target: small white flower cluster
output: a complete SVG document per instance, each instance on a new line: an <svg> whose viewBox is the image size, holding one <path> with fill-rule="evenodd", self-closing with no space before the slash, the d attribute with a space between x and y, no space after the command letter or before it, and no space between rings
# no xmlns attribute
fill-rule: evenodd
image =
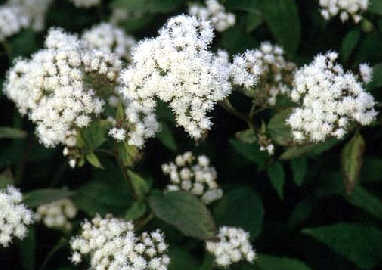
<svg viewBox="0 0 382 270"><path fill-rule="evenodd" d="M360 64L359 67L359 71L362 81L366 84L370 83L372 81L373 77L373 68L371 67L367 64Z"/></svg>
<svg viewBox="0 0 382 270"><path fill-rule="evenodd" d="M285 94L289 92L293 77L292 75L296 67L293 63L285 60L283 49L268 42L263 42L260 46L260 48L255 50L248 50L243 54L235 56L231 68L231 75L233 83L244 87L248 89L258 86L261 91L256 91L254 94L257 99L259 99L263 97L270 106L275 106L277 95L281 94Z"/></svg>
<svg viewBox="0 0 382 270"><path fill-rule="evenodd" d="M45 43L46 49L41 50L32 56L31 60L18 60L15 65L8 73L7 80L5 84L4 91L9 98L14 101L22 114L28 114L29 118L37 124L36 132L42 144L48 147L53 147L61 143L70 147L75 146L78 129L88 126L94 117L103 112L104 100L98 97L96 92L97 80L114 83L121 69L121 63L118 57L99 50L92 50L83 46L82 42L76 37L65 33L59 29L53 29L49 31Z"/></svg>
<svg viewBox="0 0 382 270"><path fill-rule="evenodd" d="M224 6L220 4L217 0L205 0L206 7L201 6L197 4L191 4L189 10L189 14L196 17L201 20L210 21L216 30L220 32L224 31L235 24L236 19L234 14L226 12Z"/></svg>
<svg viewBox="0 0 382 270"><path fill-rule="evenodd" d="M142 127L138 127L130 135L130 144L140 146L144 143L144 139L154 136L158 128L154 113L156 105L156 97L168 103L175 114L178 125L182 126L193 138L198 139L202 137L203 133L210 129L212 125L207 113L214 108L215 103L223 99L231 93L231 85L229 81L230 72L228 54L224 52L214 54L208 51L208 47L214 35L213 30L209 23L205 21L199 21L194 17L182 15L171 18L159 32L159 37L142 41L132 50L132 65L122 73L122 82L121 93L125 97L127 109L126 114L129 121L133 123L137 122L144 123ZM143 120L139 119L149 117L149 121Z"/></svg>
<svg viewBox="0 0 382 270"><path fill-rule="evenodd" d="M72 226L70 219L73 219L77 213L77 209L71 200L67 199L62 199L48 204L40 205L37 210L38 219L42 220L45 225L50 228L62 228L66 230L71 230Z"/></svg>
<svg viewBox="0 0 382 270"><path fill-rule="evenodd" d="M182 190L187 191L199 197L203 203L208 204L219 199L223 196L223 190L219 188L216 181L217 175L215 168L210 166L210 160L204 155L197 156L197 162L192 153L188 151L183 154L176 156L175 163L171 162L167 164L162 164L162 170L164 174L169 176L171 184L167 185L167 191L175 191Z"/></svg>
<svg viewBox="0 0 382 270"><path fill-rule="evenodd" d="M53 0L8 0L7 4L22 8L27 16L30 18L31 22L31 28L36 31L41 31L44 29L45 25L45 16L49 7Z"/></svg>
<svg viewBox="0 0 382 270"><path fill-rule="evenodd" d="M99 270L166 270L170 260L166 253L168 247L164 240L164 235L158 230L150 233L144 232L139 236L135 236L133 223L108 216L104 218L97 216L91 222L85 221L82 225L82 233L71 240L71 247L74 252L71 258L72 262L76 264L80 263L85 255L90 257L90 269Z"/></svg>
<svg viewBox="0 0 382 270"><path fill-rule="evenodd" d="M130 54L131 48L136 45L136 40L132 37L125 34L124 30L118 27L108 23L102 23L93 27L89 30L84 32L82 36L82 40L86 43L87 47L104 51L108 53L112 53L116 55L121 58L130 59Z"/></svg>
<svg viewBox="0 0 382 270"><path fill-rule="evenodd" d="M4 5L0 7L0 41L4 41L8 37L13 35L19 32L24 28L28 26L30 22L30 18L25 12L23 8L16 6Z"/></svg>
<svg viewBox="0 0 382 270"><path fill-rule="evenodd" d="M354 121L364 125L368 125L374 120L377 114L374 108L375 102L373 97L364 90L362 84L353 73L344 71L343 67L335 62L339 55L334 52L328 52L326 55L317 55L312 63L301 68L296 72L294 82L295 88L291 93L291 98L300 105L290 116L287 120L292 129L294 139L298 142L308 141L315 142L319 142L323 141L328 137L343 138L349 125Z"/></svg>
<svg viewBox="0 0 382 270"><path fill-rule="evenodd" d="M101 2L101 0L71 0L76 7L87 8L89 8L100 4Z"/></svg>
<svg viewBox="0 0 382 270"><path fill-rule="evenodd" d="M206 249L215 256L215 261L217 265L222 267L226 267L241 260L245 260L249 262L253 262L256 258L256 254L251 245L249 238L249 234L240 228L224 226L219 229L219 232L217 236L218 240L212 240L206 241Z"/></svg>
<svg viewBox="0 0 382 270"><path fill-rule="evenodd" d="M34 221L34 216L33 212L26 208L22 203L22 195L19 190L12 186L8 186L5 190L0 191L0 245L7 247L12 241L13 236L22 240L26 236L27 230L27 226L32 224Z"/></svg>
<svg viewBox="0 0 382 270"><path fill-rule="evenodd" d="M269 145L260 145L260 151L264 151L268 152L269 155L273 155L274 153L274 145L271 143L267 144Z"/></svg>
<svg viewBox="0 0 382 270"><path fill-rule="evenodd" d="M355 23L359 23L362 18L361 13L367 10L369 4L369 0L318 0L321 7L321 13L324 18L328 20L332 17L339 15L342 22L345 22L351 17Z"/></svg>

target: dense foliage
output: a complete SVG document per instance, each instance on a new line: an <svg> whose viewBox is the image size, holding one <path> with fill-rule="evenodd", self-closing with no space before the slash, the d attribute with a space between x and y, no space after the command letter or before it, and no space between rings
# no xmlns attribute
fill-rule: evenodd
<svg viewBox="0 0 382 270"><path fill-rule="evenodd" d="M216 21L199 10L205 4L202 0L192 11L188 6L196 2L181 0L154 0L50 1L44 9L27 16L12 30L3 17L9 5L16 10L22 1L9 0L0 5L0 77L4 85L1 93L0 156L0 269L45 270L68 270L96 268L102 260L94 259L97 249L108 256L128 258L108 269L212 270L222 268L237 270L300 270L349 269L376 270L382 268L382 98L382 0L369 0L366 8L358 7L353 12L333 14L333 6L322 0L220 0L228 15ZM109 52L96 52L102 46L92 34L82 34L100 23L111 23L98 29L117 36L109 45ZM51 105L68 98L61 91L70 91L70 98L81 98L82 110L75 111L73 104L64 105L78 114L74 120ZM148 267L122 268L144 252ZM229 250L235 241L239 243L228 259L220 254L220 248ZM100 242L91 244L91 233L106 237ZM141 247L133 251L121 248L120 240L126 245ZM52 79L47 87L37 83L50 75ZM226 237L232 241L222 248L218 241ZM68 66L74 70L64 87ZM106 241L113 242L118 249L107 248ZM30 0L33 5L44 5L42 0ZM24 16L25 9L15 11L18 16ZM37 213L33 224L32 220L30 211ZM175 16L191 13L197 17ZM116 30L110 25L118 25L123 31ZM21 190L23 207L19 193L12 186ZM6 238L13 233L19 239ZM89 261L84 254L93 256Z"/></svg>

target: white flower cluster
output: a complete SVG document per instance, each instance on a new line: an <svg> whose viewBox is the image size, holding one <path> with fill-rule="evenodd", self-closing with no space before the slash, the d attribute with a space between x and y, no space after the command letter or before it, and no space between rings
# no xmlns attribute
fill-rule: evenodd
<svg viewBox="0 0 382 270"><path fill-rule="evenodd" d="M362 125L369 125L375 118L377 113L374 109L375 102L373 97L364 90L362 84L353 73L344 71L343 67L335 62L338 57L336 52L330 52L324 55L317 55L312 63L303 67L296 72L294 82L295 88L291 93L291 99L301 105L291 115L286 122L292 127L294 139L299 142L306 141L319 142L323 141L328 137L332 137L343 138L347 129L354 120Z"/></svg>
<svg viewBox="0 0 382 270"><path fill-rule="evenodd" d="M15 237L22 239L26 236L27 230L27 226L30 225L34 222L34 216L33 212L27 209L22 203L22 195L19 190L12 186L8 186L7 189L0 191L0 245L7 247L12 242L12 238Z"/></svg>
<svg viewBox="0 0 382 270"><path fill-rule="evenodd" d="M26 15L30 18L31 22L31 28L35 30L36 31L41 31L44 29L45 25L45 16L49 7L53 0L8 0L7 4L17 7L22 8Z"/></svg>
<svg viewBox="0 0 382 270"><path fill-rule="evenodd" d="M166 253L168 247L164 240L164 235L159 231L155 231L150 233L144 232L138 237L134 232L134 227L132 223L109 216L103 218L96 216L91 222L85 221L82 225L82 233L71 240L71 247L74 252L71 258L72 262L76 264L82 261L83 256L89 256L91 269L98 270L166 270L170 260Z"/></svg>
<svg viewBox="0 0 382 270"><path fill-rule="evenodd" d="M126 114L129 121L133 123L138 121L144 125L130 133L130 144L141 146L146 138L152 137L158 129L158 125L153 115L156 105L156 97L168 103L175 114L178 125L182 126L193 138L198 139L202 137L203 133L210 129L212 125L207 113L213 109L215 104L231 93L231 85L229 81L230 71L229 67L228 54L224 52L214 54L208 51L208 47L214 35L213 30L209 23L205 21L199 21L193 17L181 15L170 19L160 31L158 37L142 41L133 49L132 58L132 65L122 73L123 84L120 91L126 100L127 106ZM149 117L149 122L145 119Z"/></svg>
<svg viewBox="0 0 382 270"><path fill-rule="evenodd" d="M217 0L205 0L206 7L201 6L197 4L191 4L189 10L189 14L196 17L201 20L210 21L216 30L220 32L224 31L235 24L236 19L234 14L226 12L224 6L220 4Z"/></svg>
<svg viewBox="0 0 382 270"><path fill-rule="evenodd" d="M355 23L359 23L362 18L361 13L367 9L369 4L369 0L318 0L321 7L321 13L324 18L328 20L332 17L339 15L342 22L347 21L351 17Z"/></svg>
<svg viewBox="0 0 382 270"><path fill-rule="evenodd" d="M8 37L13 35L19 32L24 28L28 26L30 22L30 18L25 12L23 8L16 6L4 5L0 7L0 41L4 41Z"/></svg>
<svg viewBox="0 0 382 270"><path fill-rule="evenodd" d="M71 0L76 7L87 8L89 8L100 4L101 2L101 0Z"/></svg>
<svg viewBox="0 0 382 270"><path fill-rule="evenodd" d="M264 99L269 105L274 106L276 102L277 95L281 94L285 94L289 92L293 77L292 75L295 69L295 65L292 63L285 60L283 49L268 42L263 42L260 46L260 48L255 50L248 50L243 54L235 56L231 68L231 75L233 83L244 87L248 89L258 86L261 91L256 91L254 94L257 99Z"/></svg>
<svg viewBox="0 0 382 270"><path fill-rule="evenodd" d="M209 204L219 199L223 196L223 190L219 188L216 181L217 175L215 168L210 166L210 160L204 155L197 156L197 162L195 162L196 159L191 152L184 152L186 153L176 156L175 163L171 162L167 164L162 164L162 172L170 177L171 184L167 185L167 191L175 191L182 190L187 191L199 197L205 204Z"/></svg>
<svg viewBox="0 0 382 270"><path fill-rule="evenodd" d="M42 220L45 225L50 228L62 228L66 230L71 230L72 226L70 219L73 219L77 213L77 209L71 200L67 199L63 199L47 204L41 205L37 208L37 212L38 218Z"/></svg>
<svg viewBox="0 0 382 270"><path fill-rule="evenodd" d="M249 234L240 228L224 226L219 229L219 232L217 236L218 240L214 240L206 241L206 249L215 256L215 261L218 266L226 267L241 260L246 260L249 262L253 262L256 258L256 254L251 245L249 238Z"/></svg>
<svg viewBox="0 0 382 270"><path fill-rule="evenodd" d="M366 84L370 83L372 81L373 77L373 68L371 67L367 64L360 64L359 67L359 71L362 81Z"/></svg>
<svg viewBox="0 0 382 270"><path fill-rule="evenodd" d="M32 56L31 60L18 60L13 68L9 71L4 91L9 98L14 101L22 114L28 114L29 118L37 124L36 132L42 144L48 147L53 147L61 143L70 147L75 146L78 129L88 126L94 116L98 115L103 111L104 101L97 96L96 90L97 81L115 82L121 67L121 62L117 57L102 51L88 49L74 36L65 33L58 29L50 30L45 42L46 49L41 50Z"/></svg>
<svg viewBox="0 0 382 270"><path fill-rule="evenodd" d="M108 23L102 23L93 27L89 30L83 33L82 38L86 43L87 47L95 49L102 50L108 53L112 53L116 55L121 58L130 59L130 54L131 48L136 45L136 40L132 37L125 34L124 30L118 27Z"/></svg>

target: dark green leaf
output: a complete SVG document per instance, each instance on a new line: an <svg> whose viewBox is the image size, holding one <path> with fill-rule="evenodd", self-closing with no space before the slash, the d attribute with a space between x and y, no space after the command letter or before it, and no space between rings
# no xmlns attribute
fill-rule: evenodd
<svg viewBox="0 0 382 270"><path fill-rule="evenodd" d="M373 77L371 82L369 83L368 88L373 89L377 88L382 86L382 64L378 64L373 67Z"/></svg>
<svg viewBox="0 0 382 270"><path fill-rule="evenodd" d="M19 248L20 258L20 262L24 270L34 270L35 268L36 243L35 228L31 227L32 228L28 228L28 232L27 235L20 244L20 250Z"/></svg>
<svg viewBox="0 0 382 270"><path fill-rule="evenodd" d="M198 269L198 264L194 257L188 252L182 248L180 247L173 247L169 249L169 256L171 260L169 266L168 265L168 270L193 270Z"/></svg>
<svg viewBox="0 0 382 270"><path fill-rule="evenodd" d="M86 154L86 158L91 165L97 168L103 168L103 167L97 156L93 153L95 152L91 152L91 153Z"/></svg>
<svg viewBox="0 0 382 270"><path fill-rule="evenodd" d="M141 158L141 154L136 146L129 145L129 144L125 142L126 143L118 143L117 146L118 151L118 155L122 162L124 167L133 167L136 162Z"/></svg>
<svg viewBox="0 0 382 270"><path fill-rule="evenodd" d="M290 229L294 229L307 219L309 218L312 213L313 206L312 205L312 201L308 198L298 203L290 215L290 216L288 220L288 226Z"/></svg>
<svg viewBox="0 0 382 270"><path fill-rule="evenodd" d="M341 54L342 61L345 62L348 60L351 55L353 51L356 47L360 38L360 31L359 29L355 29L350 31L349 31L342 41Z"/></svg>
<svg viewBox="0 0 382 270"><path fill-rule="evenodd" d="M27 135L27 133L25 131L9 127L0 127L0 139L24 139Z"/></svg>
<svg viewBox="0 0 382 270"><path fill-rule="evenodd" d="M352 139L347 143L343 149L342 154L342 167L344 175L344 182L347 193L351 193L355 186L358 180L358 178L362 164L363 153L365 148L365 142L363 138L360 133L356 133Z"/></svg>
<svg viewBox="0 0 382 270"><path fill-rule="evenodd" d="M309 156L315 156L320 154L328 150L332 147L340 142L339 140L335 139L330 139L323 143L298 146L292 146L287 148L286 150L280 157L281 160L288 160L296 158L305 155L309 154Z"/></svg>
<svg viewBox="0 0 382 270"><path fill-rule="evenodd" d="M9 185L14 185L14 178L10 170L6 169L8 170L3 171L0 175L0 189L5 188Z"/></svg>
<svg viewBox="0 0 382 270"><path fill-rule="evenodd" d="M303 233L310 235L319 241L327 245L336 252L351 261L362 269L372 269L381 261L382 247L381 243L382 237L382 232L371 226L346 223L338 223L338 224L303 230Z"/></svg>
<svg viewBox="0 0 382 270"><path fill-rule="evenodd" d="M128 220L135 220L141 217L145 214L147 208L145 203L137 201L133 203L133 204L127 211L125 215L125 219Z"/></svg>
<svg viewBox="0 0 382 270"><path fill-rule="evenodd" d="M235 137L241 141L241 142L248 143L248 144L255 143L257 140L256 134L254 133L253 129L248 129L238 132L236 132Z"/></svg>
<svg viewBox="0 0 382 270"><path fill-rule="evenodd" d="M263 203L258 194L248 187L243 187L234 189L224 194L223 198L218 203L214 210L214 215L218 224L220 225L237 226L242 228L250 233L253 238L260 234L262 227L264 214Z"/></svg>
<svg viewBox="0 0 382 270"><path fill-rule="evenodd" d="M81 131L81 137L84 144L84 147L90 152L94 151L106 141L107 131L109 127L110 124L106 121L93 121L90 125L90 126L82 130Z"/></svg>
<svg viewBox="0 0 382 270"><path fill-rule="evenodd" d="M237 152L250 161L251 161L257 164L260 168L264 167L265 162L267 161L269 157L268 154L263 151L260 151L259 146L256 144L247 144L235 139L230 139L230 143Z"/></svg>
<svg viewBox="0 0 382 270"><path fill-rule="evenodd" d="M284 48L287 52L292 53L296 52L300 42L300 23L299 16L295 0L259 0L259 7L263 14L264 18L275 38Z"/></svg>
<svg viewBox="0 0 382 270"><path fill-rule="evenodd" d="M382 179L382 159L374 157L365 157L363 165L361 169L361 173L360 178L362 182L376 182Z"/></svg>
<svg viewBox="0 0 382 270"><path fill-rule="evenodd" d="M382 15L382 2L379 0L370 0L370 3L368 9L369 12L374 13L380 15Z"/></svg>
<svg viewBox="0 0 382 270"><path fill-rule="evenodd" d="M261 16L261 12L257 11L259 10L254 10L250 12L249 11L247 18L247 32L251 32L253 31L261 25L264 21L263 17Z"/></svg>
<svg viewBox="0 0 382 270"><path fill-rule="evenodd" d="M267 128L270 135L273 140L278 144L284 146L289 145L294 142L293 141L293 140L290 127L286 124L286 120L290 115L292 111L292 109L286 109L279 113L278 113L272 117L268 124Z"/></svg>
<svg viewBox="0 0 382 270"><path fill-rule="evenodd" d="M303 158L299 158L291 160L290 163L293 174L293 178L296 185L301 186L303 182L308 169L308 163L307 159L302 157Z"/></svg>
<svg viewBox="0 0 382 270"><path fill-rule="evenodd" d="M258 11L258 9L259 5L258 0L227 0L226 3L227 8L232 9L245 11L254 12Z"/></svg>
<svg viewBox="0 0 382 270"><path fill-rule="evenodd" d="M280 198L283 199L283 189L285 181L285 174L284 169L281 163L279 162L274 162L267 170L269 178L272 184Z"/></svg>
<svg viewBox="0 0 382 270"><path fill-rule="evenodd" d="M189 193L187 192L178 191L176 192L168 192L164 194L160 192L153 192L149 198L149 203L154 213L157 217L174 226L184 234L193 237L204 240L209 239L215 236L216 230L214 222L210 213L204 204L198 199Z"/></svg>
<svg viewBox="0 0 382 270"><path fill-rule="evenodd" d="M302 262L296 259L289 258L285 257L278 257L262 254L261 253L255 263L257 267L261 270L308 270L312 269L310 268Z"/></svg>
<svg viewBox="0 0 382 270"><path fill-rule="evenodd" d="M169 149L174 152L175 152L177 148L176 141L169 127L166 123L162 122L161 125L161 130L157 135L158 138L162 143L164 145Z"/></svg>
<svg viewBox="0 0 382 270"><path fill-rule="evenodd" d="M150 187L148 184L141 176L130 170L127 170L128 178L129 176L129 182L130 180L133 187L138 200L143 200L150 189Z"/></svg>
<svg viewBox="0 0 382 270"><path fill-rule="evenodd" d="M350 196L346 196L347 200L352 204L362 209L368 213L380 219L382 219L382 202L380 198L373 194L369 192L361 186L357 185L353 191Z"/></svg>
<svg viewBox="0 0 382 270"><path fill-rule="evenodd" d="M52 202L72 196L74 193L71 191L64 189L57 189L48 188L44 189L37 189L32 191L25 194L24 197L23 201L28 207L33 208L43 204L47 204Z"/></svg>

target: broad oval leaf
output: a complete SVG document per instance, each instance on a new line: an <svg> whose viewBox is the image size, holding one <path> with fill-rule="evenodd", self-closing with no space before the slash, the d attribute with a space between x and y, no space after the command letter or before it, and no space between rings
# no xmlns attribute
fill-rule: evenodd
<svg viewBox="0 0 382 270"><path fill-rule="evenodd" d="M285 182L285 174L284 169L281 163L282 162L275 162L267 170L269 178L279 197L282 199L284 198L283 191L284 186Z"/></svg>
<svg viewBox="0 0 382 270"><path fill-rule="evenodd" d="M297 186L301 186L303 182L308 169L308 162L306 158L302 157L303 158L299 158L291 160L290 163L293 174L293 179Z"/></svg>
<svg viewBox="0 0 382 270"><path fill-rule="evenodd" d="M190 193L181 191L163 193L158 191L152 193L148 200L150 206L157 217L174 226L185 235L205 240L215 237L216 232L216 228L212 217L209 211L202 202Z"/></svg>
<svg viewBox="0 0 382 270"><path fill-rule="evenodd" d="M257 164L259 168L263 168L265 164L265 162L269 159L269 155L265 152L264 151L260 151L259 145L257 144L251 143L253 144L244 143L236 139L232 139L231 138L230 143L236 151L250 161L255 163Z"/></svg>
<svg viewBox="0 0 382 270"><path fill-rule="evenodd" d="M341 54L342 61L346 62L349 58L356 47L360 38L361 33L359 29L354 29L347 33L342 42L341 51L340 50Z"/></svg>
<svg viewBox="0 0 382 270"><path fill-rule="evenodd" d="M291 134L291 129L286 123L287 117L288 119L291 113L292 113L292 109L286 109L277 114L272 117L268 124L267 129L271 137L276 143L280 145L285 146L289 145L293 143L292 132Z"/></svg>
<svg viewBox="0 0 382 270"><path fill-rule="evenodd" d="M64 189L57 189L47 188L45 189L39 189L26 193L23 198L23 202L28 206L31 208L36 207L43 204L47 204L61 199L67 198L73 195L75 193L74 192Z"/></svg>
<svg viewBox="0 0 382 270"><path fill-rule="evenodd" d="M302 262L296 259L285 257L280 257L272 256L264 254L259 254L257 259L255 263L259 270L310 270L312 269Z"/></svg>

